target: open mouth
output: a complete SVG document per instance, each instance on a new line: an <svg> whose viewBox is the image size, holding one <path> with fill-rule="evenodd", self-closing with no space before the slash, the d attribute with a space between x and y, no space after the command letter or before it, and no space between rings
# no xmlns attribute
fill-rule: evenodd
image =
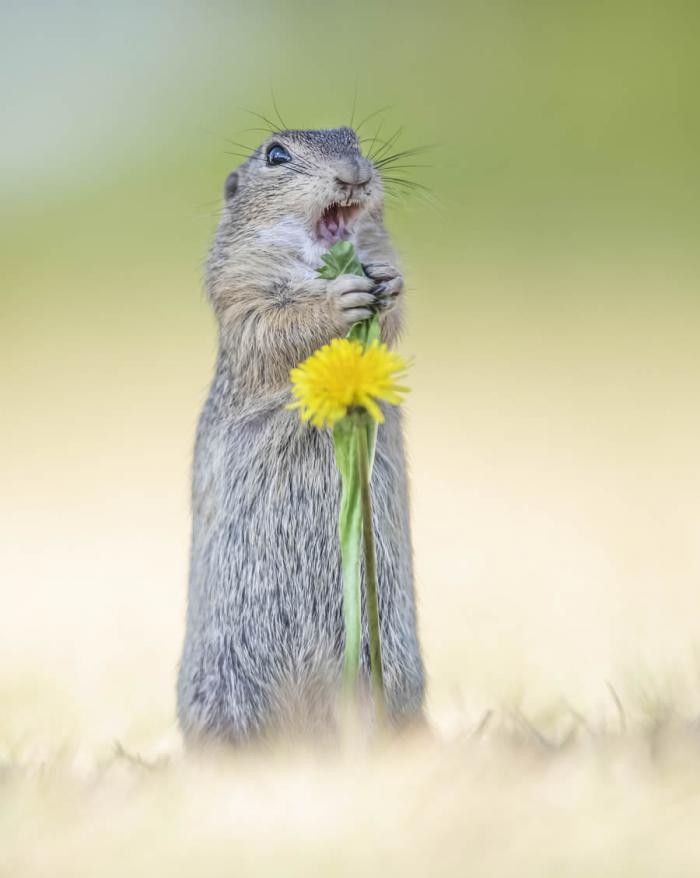
<svg viewBox="0 0 700 878"><path fill-rule="evenodd" d="M325 209L320 218L317 225L317 235L330 246L339 241L348 238L350 234L352 221L361 209L359 204L355 202L344 204L334 202Z"/></svg>

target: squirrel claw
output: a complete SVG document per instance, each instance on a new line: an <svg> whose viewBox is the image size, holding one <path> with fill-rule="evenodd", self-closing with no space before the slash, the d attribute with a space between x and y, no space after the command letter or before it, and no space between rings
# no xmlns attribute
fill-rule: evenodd
<svg viewBox="0 0 700 878"><path fill-rule="evenodd" d="M399 276L395 276L391 280L383 281L375 285L373 292L375 299L374 307L377 312L385 312L391 310L396 304L403 287L403 279Z"/></svg>

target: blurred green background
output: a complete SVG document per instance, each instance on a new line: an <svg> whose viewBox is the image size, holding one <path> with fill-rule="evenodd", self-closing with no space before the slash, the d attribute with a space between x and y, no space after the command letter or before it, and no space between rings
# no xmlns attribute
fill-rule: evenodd
<svg viewBox="0 0 700 878"><path fill-rule="evenodd" d="M2 104L0 235L2 254L2 412L3 612L0 616L1 695L15 707L5 735L57 733L40 722L58 700L66 734L141 738L172 726L174 668L181 638L187 563L189 462L194 426L214 362L215 328L200 284L234 141L256 145L259 121L244 108L272 116L274 100L291 127L332 127L374 113L362 133L383 137L402 127L400 146L431 145L413 175L428 190L388 202L388 221L403 259L410 298L405 354L416 355L408 414L418 578L434 715L448 722L453 705L487 705L501 698L571 693L596 703L605 680L648 665L690 675L698 632L696 592L700 563L698 368L700 188L700 5L693 3L543 2L274 2L260 3L3 3L1 32Z"/></svg>

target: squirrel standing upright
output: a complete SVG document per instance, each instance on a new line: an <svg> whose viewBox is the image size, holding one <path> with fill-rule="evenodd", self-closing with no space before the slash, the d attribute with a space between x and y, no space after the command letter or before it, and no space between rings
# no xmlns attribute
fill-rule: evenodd
<svg viewBox="0 0 700 878"><path fill-rule="evenodd" d="M213 382L199 421L193 470L191 563L186 633L178 680L178 716L186 739L241 742L302 727L310 731L332 727L341 680L344 643L341 572L337 531L340 489L331 434L302 424L297 414L285 408L291 397L289 370L334 337L343 337L352 325L379 310L382 339L391 347L401 328L403 282L383 219L383 187L377 168L362 155L357 134L351 128L275 132L226 180L223 210L207 266L207 290L219 323L219 350ZM400 413L397 407L385 406L385 422L379 429L372 479L384 680L389 716L397 726L422 718L424 673L416 625L406 468ZM331 281L317 275L323 253L341 238L352 241L368 276L343 275ZM362 676L369 686L369 651L366 618L363 606Z"/></svg>

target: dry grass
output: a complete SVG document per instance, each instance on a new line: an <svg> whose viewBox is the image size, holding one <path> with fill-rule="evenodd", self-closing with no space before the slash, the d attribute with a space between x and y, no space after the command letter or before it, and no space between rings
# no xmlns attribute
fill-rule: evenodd
<svg viewBox="0 0 700 878"><path fill-rule="evenodd" d="M390 742L370 748L349 745L341 753L275 749L264 752L187 757L172 747L161 755L129 753L119 745L91 765L69 751L36 763L3 764L1 788L2 874L10 876L227 876L234 875L307 876L402 875L539 876L696 876L700 867L700 738L693 728L669 717L624 731L592 729L577 715L561 713L545 732L516 712L488 714L462 734Z"/></svg>

